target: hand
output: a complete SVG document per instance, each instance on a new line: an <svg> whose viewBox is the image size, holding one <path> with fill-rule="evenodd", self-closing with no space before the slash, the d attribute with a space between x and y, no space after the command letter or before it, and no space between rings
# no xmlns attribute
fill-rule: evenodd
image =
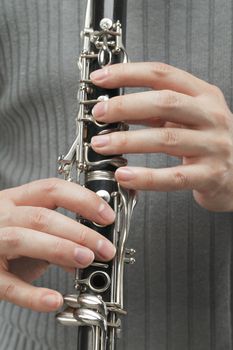
<svg viewBox="0 0 233 350"><path fill-rule="evenodd" d="M165 153L182 159L181 165L163 169L154 169L130 167L119 168L116 172L116 178L124 187L144 190L171 191L185 189L192 189L195 199L201 206L214 211L233 211L233 118L222 93L217 87L209 84L188 73L165 64L159 63L132 63L115 65L93 72L91 78L93 83L104 88L115 88L124 86L133 87L150 87L152 91L138 93L115 97L106 102L98 103L93 110L93 114L98 122L112 122L125 121L131 124L139 124L151 127L140 130L113 133L101 136L97 136L92 139L92 146L95 151L102 154L141 153Z"/></svg>
<svg viewBox="0 0 233 350"><path fill-rule="evenodd" d="M50 289L34 287L28 283L37 278L44 272L50 263L58 265L67 269L82 268L92 263L95 254L98 260L110 260L115 255L115 249L109 241L93 230L53 210L57 207L62 207L79 214L88 219L103 225L109 224L114 221L114 212L105 201L92 192L76 184L57 179L47 179L37 181L18 187L5 190L0 192L0 300L4 300L38 311L54 311L62 305L62 298L61 294Z"/></svg>

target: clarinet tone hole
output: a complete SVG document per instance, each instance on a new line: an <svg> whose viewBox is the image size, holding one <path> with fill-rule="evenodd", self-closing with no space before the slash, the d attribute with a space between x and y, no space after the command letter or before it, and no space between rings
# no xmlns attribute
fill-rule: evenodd
<svg viewBox="0 0 233 350"><path fill-rule="evenodd" d="M104 292L109 288L110 284L110 279L109 275L106 272L98 271L93 273L90 276L90 287L93 291L98 292Z"/></svg>

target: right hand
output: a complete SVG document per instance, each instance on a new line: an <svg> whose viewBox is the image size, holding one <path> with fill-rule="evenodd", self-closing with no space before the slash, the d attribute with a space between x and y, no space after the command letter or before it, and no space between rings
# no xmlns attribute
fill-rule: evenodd
<svg viewBox="0 0 233 350"><path fill-rule="evenodd" d="M91 264L95 257L99 260L111 260L115 254L115 248L112 243L95 231L55 211L58 206L77 213L90 220L103 225L111 224L114 220L115 214L108 204L94 193L76 184L54 178L35 181L18 187L4 190L0 192L0 299L37 311L43 312L54 311L62 305L63 299L60 293L50 289L33 286L29 283L44 273L50 263L58 265L66 269L82 268Z"/></svg>

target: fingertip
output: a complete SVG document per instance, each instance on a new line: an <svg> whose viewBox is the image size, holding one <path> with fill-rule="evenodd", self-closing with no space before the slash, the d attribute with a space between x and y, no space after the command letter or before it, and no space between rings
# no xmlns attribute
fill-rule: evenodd
<svg viewBox="0 0 233 350"><path fill-rule="evenodd" d="M58 292L50 291L52 292L48 292L42 296L41 301L41 306L43 310L48 312L51 311L55 311L60 308L63 304L63 299L62 295Z"/></svg>
<svg viewBox="0 0 233 350"><path fill-rule="evenodd" d="M109 224L113 223L115 220L115 213L111 207L106 203L101 203L98 213L100 217L104 222L104 223Z"/></svg>
<svg viewBox="0 0 233 350"><path fill-rule="evenodd" d="M96 70L90 74L90 79L91 79L93 83L100 83L106 79L108 77L109 73L109 68L107 67L104 68Z"/></svg>
<svg viewBox="0 0 233 350"><path fill-rule="evenodd" d="M135 179L136 175L134 171L131 168L127 167L121 167L117 169L115 175L117 180L120 181L127 182L131 180Z"/></svg>
<svg viewBox="0 0 233 350"><path fill-rule="evenodd" d="M123 168L118 168L115 174L116 181L124 188L130 190L130 189L135 190L141 189L139 188L138 187L138 178L136 173L135 170L131 170L131 168L125 167L121 167Z"/></svg>
<svg viewBox="0 0 233 350"><path fill-rule="evenodd" d="M78 264L79 269L80 268L84 268L88 266L93 262L95 257L93 251L86 247L78 246L80 247L75 248L74 257L75 255L75 260Z"/></svg>
<svg viewBox="0 0 233 350"><path fill-rule="evenodd" d="M98 241L97 246L97 251L98 257L99 255L102 260L108 261L113 259L116 253L116 249L114 245L109 241L105 239L102 239Z"/></svg>

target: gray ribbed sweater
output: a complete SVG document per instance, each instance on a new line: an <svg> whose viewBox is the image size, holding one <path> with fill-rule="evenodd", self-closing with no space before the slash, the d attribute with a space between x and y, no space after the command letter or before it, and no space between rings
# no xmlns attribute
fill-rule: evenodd
<svg viewBox="0 0 233 350"><path fill-rule="evenodd" d="M129 313L124 325L124 335L119 350L232 350L231 276L232 270L232 213L213 214L199 207L193 200L190 191L169 193L140 193L140 198L132 224L131 245L137 249L137 265L128 269L126 285L126 301ZM10 187L36 179L55 176L57 155L66 151L74 136L74 120L76 112L76 96L78 76L76 60L80 50L79 33L83 25L85 2L76 0L0 0L0 188ZM232 104L233 5L231 0L129 0L127 46L132 61L154 60L166 62L191 72L219 86L223 91L229 104ZM76 342L76 330L57 326L53 314L39 314L0 302L0 350L74 350ZM72 290L72 278L54 266L35 284L51 287L63 292ZM158 167L170 166L177 163L175 159L158 154L145 156L130 156L131 164Z"/></svg>

